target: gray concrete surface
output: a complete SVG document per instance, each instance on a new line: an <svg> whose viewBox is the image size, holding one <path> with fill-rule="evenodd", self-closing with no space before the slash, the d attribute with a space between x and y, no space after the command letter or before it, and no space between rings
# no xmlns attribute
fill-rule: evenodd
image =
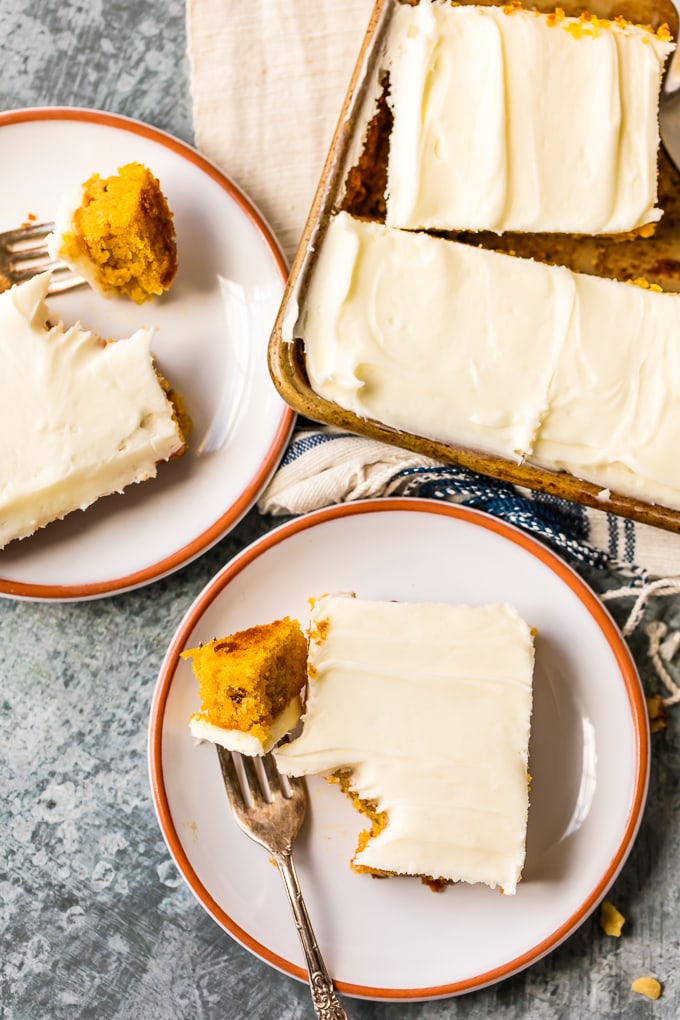
<svg viewBox="0 0 680 1020"><path fill-rule="evenodd" d="M154 815L146 768L146 726L154 683L168 640L194 596L231 555L273 524L253 510L229 537L189 567L145 589L93 602L49 605L0 599L0 1018L11 1020L308 1020L313 1014L305 986L270 969L230 939L197 904L170 859ZM499 985L456 999L402 1005L348 1000L348 1014L355 1020L564 1020L581 1017L676 1018L680 1013L680 844L678 716L671 711L667 730L654 735L650 798L638 841L610 896L629 919L622 939L604 937L594 915L561 947L528 970ZM93 106L138 118L192 141L183 0L0 0L0 109L41 105ZM663 982L663 995L655 1004L630 992L630 980L645 972ZM649 692L655 688L640 640L633 648ZM657 611L676 628L680 618L678 600L667 600ZM588 578L597 589L610 586L616 579L594 574Z"/></svg>

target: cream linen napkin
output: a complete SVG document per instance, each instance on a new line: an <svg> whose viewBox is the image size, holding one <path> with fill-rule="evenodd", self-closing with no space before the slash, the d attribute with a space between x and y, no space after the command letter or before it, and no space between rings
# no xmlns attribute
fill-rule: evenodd
<svg viewBox="0 0 680 1020"><path fill-rule="evenodd" d="M234 179L261 211L277 237L289 262L293 258L316 188L373 5L373 0L187 0L187 23L195 138L197 147Z"/></svg>

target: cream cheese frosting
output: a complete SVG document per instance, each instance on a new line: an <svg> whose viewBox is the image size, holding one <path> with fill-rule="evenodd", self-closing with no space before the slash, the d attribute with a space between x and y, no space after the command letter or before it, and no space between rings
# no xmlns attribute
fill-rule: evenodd
<svg viewBox="0 0 680 1020"><path fill-rule="evenodd" d="M143 328L127 339L109 343L78 325L67 328L59 321L49 320L45 300L50 274L43 274L0 294L0 548L15 538L21 538L78 508L84 509L100 497L156 475L156 464L180 452L185 444L172 408L156 373L150 348L153 331Z"/></svg>
<svg viewBox="0 0 680 1020"><path fill-rule="evenodd" d="M84 185L63 192L54 214L54 228L46 240L47 251L54 260L65 262L73 272L84 279L94 289L105 296L111 296L99 283L98 268L84 252L79 252L73 244L68 244L68 239L74 235L75 214L83 203L86 192Z"/></svg>
<svg viewBox="0 0 680 1020"><path fill-rule="evenodd" d="M628 231L661 218L657 202L658 103L664 62L675 47L650 30L621 21L566 17L560 12L546 14L505 6L454 5L423 0L415 6L399 4L392 19L384 61L390 77L388 100L394 115L389 154L386 222L399 227L535 232L612 233Z"/></svg>
<svg viewBox="0 0 680 1020"><path fill-rule="evenodd" d="M577 295L572 320L557 360L547 396L547 409L533 446L526 456L534 463L550 469L563 470L613 491L680 510L680 295L647 290L628 284L581 275L575 277Z"/></svg>
<svg viewBox="0 0 680 1020"><path fill-rule="evenodd" d="M355 865L384 871L500 886L506 894L514 893L524 864L528 803L527 757L532 703L533 645L530 628L509 605L475 606L371 601L340 596L324 596L313 605L309 649L309 683L301 734L274 752L280 770L289 775L324 774L351 769L351 789L387 816L387 824L354 857Z"/></svg>
<svg viewBox="0 0 680 1020"><path fill-rule="evenodd" d="M357 414L407 432L572 474L622 494L680 510L680 297L438 238L359 221L341 212L330 222L295 331L303 338L310 384L318 394Z"/></svg>
<svg viewBox="0 0 680 1020"><path fill-rule="evenodd" d="M302 703L299 696L295 696L273 721L268 731L266 739L262 739L248 731L229 729L211 723L200 713L193 713L189 720L190 733L198 740L211 742L247 756L259 756L267 754L281 739L285 735L295 728L302 713Z"/></svg>

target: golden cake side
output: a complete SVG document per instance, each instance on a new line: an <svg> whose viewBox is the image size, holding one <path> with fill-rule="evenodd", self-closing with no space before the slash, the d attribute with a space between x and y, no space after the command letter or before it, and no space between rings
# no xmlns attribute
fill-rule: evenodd
<svg viewBox="0 0 680 1020"><path fill-rule="evenodd" d="M297 620L286 617L267 624L257 625L184 651L181 657L191 659L193 672L197 681L202 708L190 718L191 732L195 737L212 741L230 749L256 755L264 754L297 723L301 712L301 693L306 683L307 641Z"/></svg>

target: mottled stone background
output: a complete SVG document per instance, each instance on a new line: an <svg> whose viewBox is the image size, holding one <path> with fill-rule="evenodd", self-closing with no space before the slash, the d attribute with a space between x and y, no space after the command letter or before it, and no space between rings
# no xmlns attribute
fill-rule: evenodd
<svg viewBox="0 0 680 1020"><path fill-rule="evenodd" d="M269 969L232 941L197 904L172 864L155 819L146 774L146 726L154 682L169 638L194 596L230 555L273 524L253 511L228 538L184 571L142 590L92 603L52 605L0 600L0 664L2 699L0 726L0 1016L5 1020L306 1020L313 1016L306 987ZM610 896L629 919L622 939L606 938L594 916L563 946L535 966L503 984L459 999L396 1006L348 1000L349 1015L357 1020L483 1020L564 1020L575 1017L676 1018L680 1013L680 888L680 845L678 716L671 713L668 730L654 735L650 802L636 846ZM0 108L63 104L99 107L143 120L192 141L182 0L0 0ZM629 992L630 980L643 973L655 974L665 984L662 998L654 1004ZM640 641L633 645L649 692L655 688ZM659 609L669 625L680 623L679 602L669 600ZM613 579L592 574L590 581L599 589L612 585Z"/></svg>

